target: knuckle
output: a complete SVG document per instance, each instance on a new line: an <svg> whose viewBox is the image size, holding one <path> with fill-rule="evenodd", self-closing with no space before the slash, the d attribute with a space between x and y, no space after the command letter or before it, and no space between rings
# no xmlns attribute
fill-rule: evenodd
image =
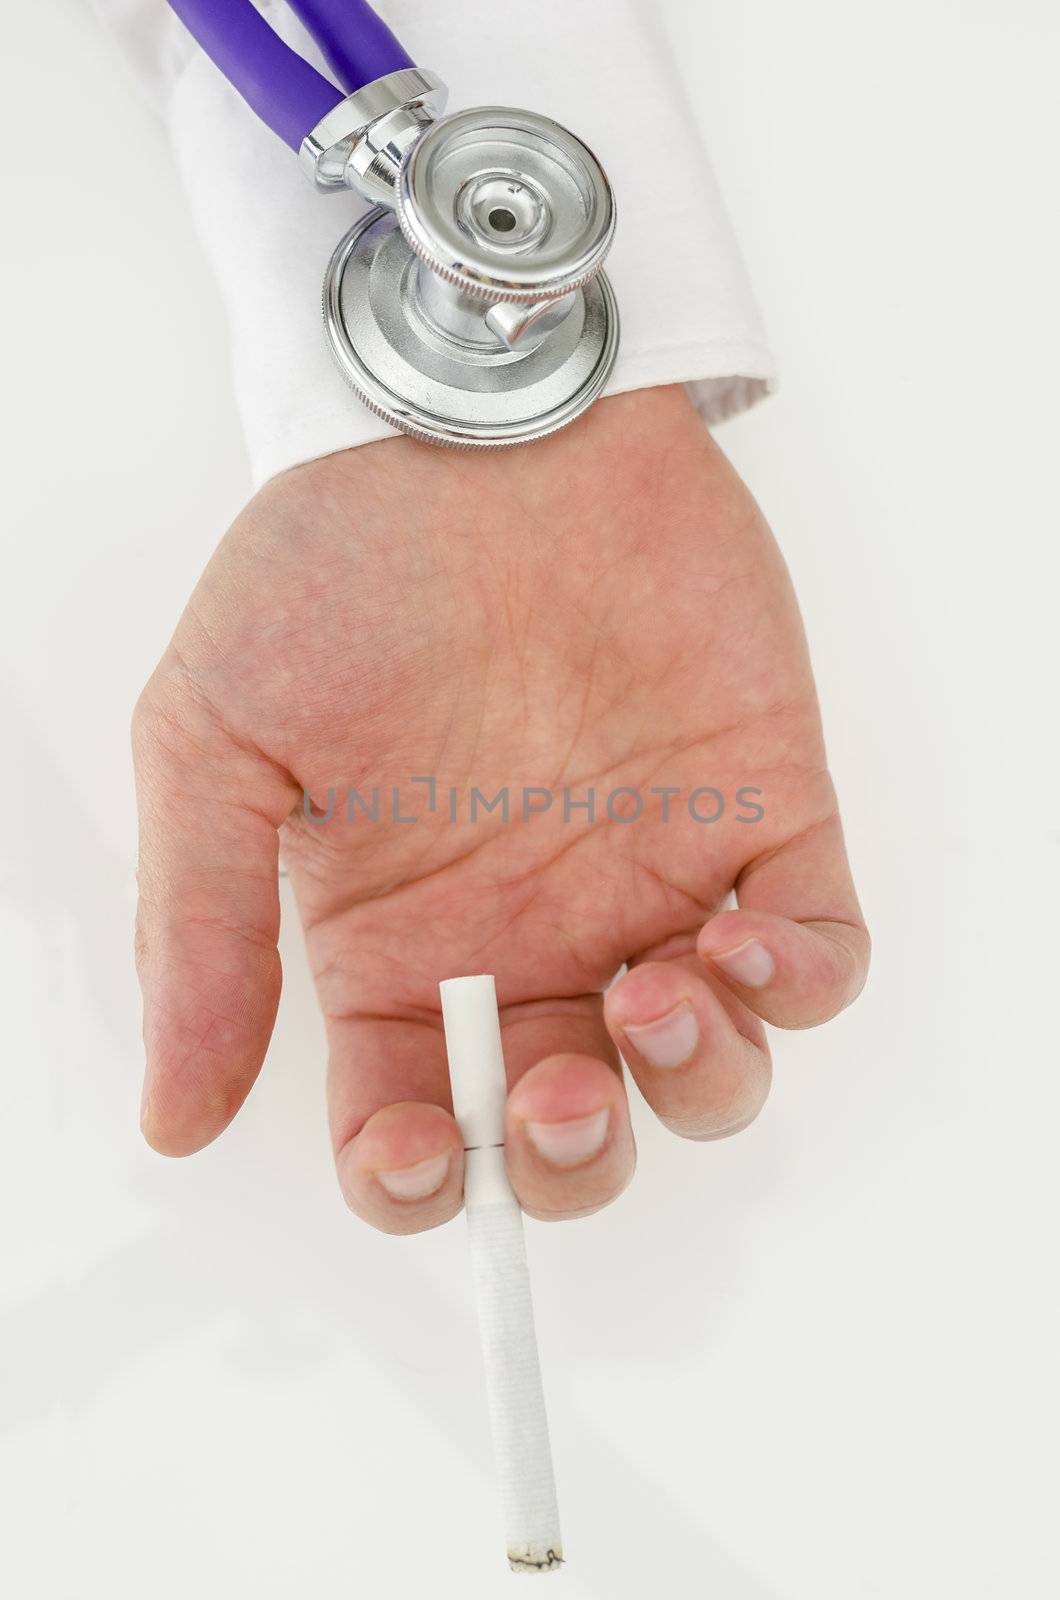
<svg viewBox="0 0 1060 1600"><path fill-rule="evenodd" d="M154 726L154 713L149 686L145 686L135 702L130 721L130 731L134 760L144 751L151 739Z"/></svg>
<svg viewBox="0 0 1060 1600"><path fill-rule="evenodd" d="M181 743L185 720L181 713L180 697L171 690L164 701L152 679L141 692L133 708L130 731L134 763L140 770L150 767L168 754L174 754Z"/></svg>
<svg viewBox="0 0 1060 1600"><path fill-rule="evenodd" d="M141 900L137 910L134 935L134 959L137 974L142 984L147 969L149 952L149 943L144 906Z"/></svg>
<svg viewBox="0 0 1060 1600"><path fill-rule="evenodd" d="M168 760L186 764L215 748L223 722L213 703L206 698L175 648L171 646L169 654L159 665L141 691L133 707L130 729L134 760L138 766Z"/></svg>

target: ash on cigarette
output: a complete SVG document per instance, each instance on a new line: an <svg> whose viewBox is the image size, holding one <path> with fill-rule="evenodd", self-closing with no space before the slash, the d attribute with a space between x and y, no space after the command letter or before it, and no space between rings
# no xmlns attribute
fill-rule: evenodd
<svg viewBox="0 0 1060 1600"><path fill-rule="evenodd" d="M564 1559L560 1550L550 1548L542 1558L535 1558L527 1552L508 1552L509 1565L513 1572L543 1572L556 1569L563 1564Z"/></svg>

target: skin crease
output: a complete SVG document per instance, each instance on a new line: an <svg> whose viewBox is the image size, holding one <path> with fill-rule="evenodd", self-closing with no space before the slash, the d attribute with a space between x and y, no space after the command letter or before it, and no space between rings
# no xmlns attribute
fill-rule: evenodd
<svg viewBox="0 0 1060 1600"><path fill-rule="evenodd" d="M763 1104L770 1076L762 1019L783 1027L817 1024L851 1001L864 982L869 945L848 870L799 614L783 560L758 509L678 388L603 400L567 431L530 447L498 452L446 452L396 438L290 470L260 491L221 541L135 711L133 736L142 831L137 956L145 1003L145 1136L162 1153L187 1154L215 1138L239 1108L263 1061L279 997L277 852L292 876L329 1041L328 1105L339 1178L349 1205L379 1228L408 1233L446 1221L461 1205L462 1145L450 1108L437 987L439 978L480 971L496 974L510 1084L506 1159L524 1208L541 1217L585 1215L616 1196L631 1178L635 1156L619 1050L653 1109L674 1132L707 1140L746 1126ZM605 1134L600 1149L557 1167L545 1157L549 1124L577 1121ZM658 796L627 826L607 820L605 796L617 787L681 789L664 824ZM653 1065L648 1026L676 1009L689 1059ZM392 1197L376 1175L419 1165L442 1184L423 1198ZM707 784L729 800L723 819L709 826L690 818L684 797ZM383 821L346 821L342 806L350 786L365 796L380 786ZM508 784L514 811L467 821L470 785L489 797ZM766 817L753 824L737 822L736 789L760 787ZM519 821L524 786L555 790L550 812ZM563 814L562 786L576 802L595 786L599 815ZM303 816L303 788L324 813L333 787L336 814L322 825ZM437 776L439 803L433 814L415 775ZM415 824L388 821L392 786ZM718 957L736 948L753 957L727 972ZM458 822L448 821L449 787L462 792ZM631 970L602 998L623 962Z"/></svg>

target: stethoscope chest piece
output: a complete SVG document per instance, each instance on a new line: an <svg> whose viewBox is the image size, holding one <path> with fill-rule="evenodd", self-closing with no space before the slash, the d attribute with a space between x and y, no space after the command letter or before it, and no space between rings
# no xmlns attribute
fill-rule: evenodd
<svg viewBox="0 0 1060 1600"><path fill-rule="evenodd" d="M394 187L393 209L378 207L359 220L341 241L329 265L323 290L327 337L341 369L366 404L393 424L422 439L468 446L498 446L531 441L563 427L589 406L605 386L617 355L619 328L615 296L601 267L615 232L615 206L606 176L590 150L561 125L532 112L492 107L461 112L431 123L404 154Z"/></svg>

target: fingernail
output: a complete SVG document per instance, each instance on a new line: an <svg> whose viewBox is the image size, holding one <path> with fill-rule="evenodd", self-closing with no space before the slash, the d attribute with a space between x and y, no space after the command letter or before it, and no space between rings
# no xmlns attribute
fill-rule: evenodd
<svg viewBox="0 0 1060 1600"><path fill-rule="evenodd" d="M389 1171L377 1171L376 1178L392 1198L409 1201L423 1199L434 1193L442 1186L448 1173L450 1162L450 1154L446 1153L435 1157L431 1157L407 1167Z"/></svg>
<svg viewBox="0 0 1060 1600"><path fill-rule="evenodd" d="M689 1062L700 1040L700 1028L694 1012L688 1002L682 1002L662 1017L642 1025L626 1025L623 1031L634 1047L651 1065L660 1068L674 1068Z"/></svg>
<svg viewBox="0 0 1060 1600"><path fill-rule="evenodd" d="M542 1156L554 1166L573 1167L586 1161L599 1152L606 1138L610 1113L607 1107L588 1116L555 1123L526 1122L526 1131L528 1138Z"/></svg>
<svg viewBox="0 0 1060 1600"><path fill-rule="evenodd" d="M151 1104L146 1082L145 1080L141 1098L139 1121L141 1131L145 1131L148 1124Z"/></svg>
<svg viewBox="0 0 1060 1600"><path fill-rule="evenodd" d="M751 939L730 950L708 952L708 958L736 983L749 988L761 988L770 982L775 973L775 965L772 957L766 947L756 939Z"/></svg>

